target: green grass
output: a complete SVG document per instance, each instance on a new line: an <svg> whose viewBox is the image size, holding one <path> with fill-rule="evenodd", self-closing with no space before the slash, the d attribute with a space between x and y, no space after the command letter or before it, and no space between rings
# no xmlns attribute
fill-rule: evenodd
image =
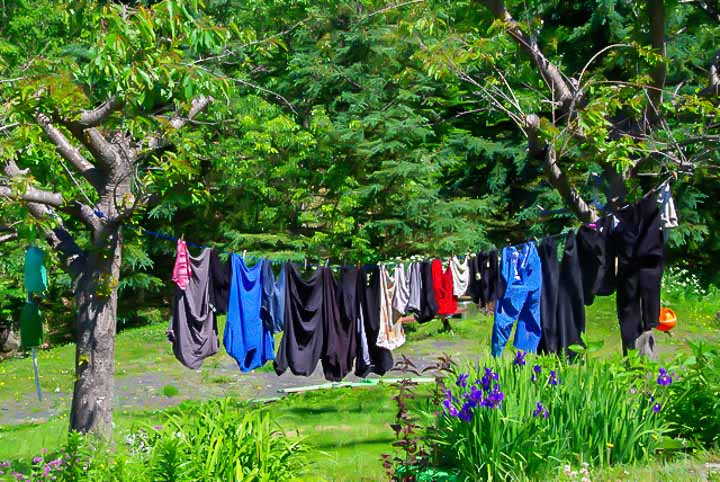
<svg viewBox="0 0 720 482"><path fill-rule="evenodd" d="M341 389L293 395L268 406L276 420L287 432L305 437L308 443L317 450L312 455L317 468L318 478L332 480L383 480L383 471L379 455L392 452L393 434L389 427L395 412L391 388L380 386L373 388ZM116 360L116 387L133 386L138 378L152 376L161 380L159 387L171 386L179 391L175 396L159 396L164 401L157 407L135 405L121 398L114 415L116 443L121 443L132 428L143 424L162 423L164 406L178 404L187 399L230 397L240 400L256 398L257 378L241 374L224 350L206 362L201 372L191 372L176 362L165 336L166 324L156 324L122 331L117 337ZM43 448L55 449L64 443L68 424L67 415L72 390L74 355L74 346L66 345L38 352L42 387L45 391L62 393L54 402L61 414L41 423L25 423L0 427L0 459L28 459L40 453ZM408 342L397 353L432 358L444 352L456 359L475 359L489 354L492 316L473 313L465 320L452 320L452 332L443 332L440 320L409 328L407 332ZM667 303L678 313L679 323L670 338L658 332L658 342L661 358L669 357L678 350L685 350L687 340L720 341L716 315L720 295L702 299ZM7 410L24 410L31 417L47 418L48 401L39 404L34 398L34 380L30 358L16 358L0 362L0 407ZM595 356L603 357L620 352L619 332L613 298L599 298L587 312L587 334L591 340L602 340L606 343ZM688 474L698 463L691 461L649 469L623 468L637 474L649 474L636 479L613 472L594 475L592 480L655 480L657 474L668 474L661 480L674 480L675 474ZM254 375L272 371L272 366L268 365ZM510 346L505 355L512 358L513 352ZM219 327L222 333L224 320L220 320Z"/></svg>

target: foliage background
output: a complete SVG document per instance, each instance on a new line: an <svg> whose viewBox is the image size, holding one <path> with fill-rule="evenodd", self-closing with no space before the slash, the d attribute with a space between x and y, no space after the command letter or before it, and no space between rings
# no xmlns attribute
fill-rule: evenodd
<svg viewBox="0 0 720 482"><path fill-rule="evenodd" d="M188 74L188 92L201 91L209 78L222 79L228 87L169 155L172 169L157 176L155 189L164 196L137 221L141 227L233 250L277 259L330 258L335 262L361 262L415 254L446 255L505 245L577 225L569 213L542 215L541 210L563 210L561 197L543 180L542 166L528 157L525 140L507 117L492 108L470 85L442 67L450 61L481 77L489 62L508 76L527 106L541 106L541 80L521 52L493 28L492 18L474 2L428 0L390 9L383 1L212 0L186 3L229 34L221 42L210 37ZM35 64L51 66L72 61L89 73L88 60L105 27L96 18L97 9L113 3L136 9L155 2L17 0L3 3L0 18L0 79L19 79ZM547 54L571 73L580 71L592 53L617 42L643 42L647 29L640 2L605 0L570 2L535 0L508 3L522 21L536 26ZM711 262L720 250L716 200L719 195L716 152L710 162L681 177L673 188L682 226L671 233L668 248L670 258L709 279L718 276ZM167 281L175 245L127 229L119 325L159 319L162 315L152 308L164 306L170 294ZM694 92L706 85L707 67L715 51L720 28L692 5L668 2L668 78L681 83L683 92ZM23 220L20 243L0 245L0 318L13 320L25 295L20 291L22 251L38 231L18 205L0 202L0 214L5 224ZM41 167L38 181L75 195L77 188L64 174L50 145L30 143L23 155ZM615 51L589 66L587 76L633 80L643 64L636 51ZM61 333L67 329L69 281L58 269L51 268L52 287L43 309ZM588 199L604 199L592 180L599 168L577 151L570 160L569 175ZM18 81L0 82L0 119L18 103ZM0 155L18 147L18 139L32 139L22 125L2 131ZM647 176L630 186L639 194L653 187L662 177ZM56 78L53 85L73 100L72 79ZM690 117L670 127L680 132L698 121ZM654 164L650 173L666 171L667 166Z"/></svg>

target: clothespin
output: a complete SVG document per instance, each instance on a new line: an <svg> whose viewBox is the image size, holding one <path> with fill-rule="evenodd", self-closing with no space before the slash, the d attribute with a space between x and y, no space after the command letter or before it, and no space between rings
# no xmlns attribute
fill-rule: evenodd
<svg viewBox="0 0 720 482"><path fill-rule="evenodd" d="M307 258L304 258L304 269L307 270L308 265Z"/></svg>
<svg viewBox="0 0 720 482"><path fill-rule="evenodd" d="M329 259L331 258L326 258L324 265L325 268L326 266L326 269L329 265Z"/></svg>
<svg viewBox="0 0 720 482"><path fill-rule="evenodd" d="M242 255L242 259L245 260L247 251L246 248L244 251L243 249Z"/></svg>

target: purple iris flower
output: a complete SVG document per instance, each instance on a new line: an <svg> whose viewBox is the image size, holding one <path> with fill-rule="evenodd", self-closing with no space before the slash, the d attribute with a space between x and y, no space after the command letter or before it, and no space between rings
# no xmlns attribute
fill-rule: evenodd
<svg viewBox="0 0 720 482"><path fill-rule="evenodd" d="M470 392L468 396L468 399L476 404L479 404L483 399L483 391L478 389L477 387L473 385Z"/></svg>
<svg viewBox="0 0 720 482"><path fill-rule="evenodd" d="M41 457L37 456L39 457L34 457L32 460L33 464L38 464L42 462L43 461L43 457Z"/></svg>
<svg viewBox="0 0 720 482"><path fill-rule="evenodd" d="M456 407L451 405L448 410L449 415L452 416L456 417L460 414L459 413Z"/></svg>
<svg viewBox="0 0 720 482"><path fill-rule="evenodd" d="M460 374L457 379L456 382L456 386L465 388L467 384L467 381L469 377L469 374Z"/></svg>
<svg viewBox="0 0 720 482"><path fill-rule="evenodd" d="M665 368L660 368L659 371L659 375L657 378L657 384L662 386L666 386L671 384L672 382L672 378L667 372Z"/></svg>
<svg viewBox="0 0 720 482"><path fill-rule="evenodd" d="M504 393L500 389L499 385L496 383L492 391L488 393L486 399L488 403L484 406L491 408L495 408L500 406L504 398Z"/></svg>
<svg viewBox="0 0 720 482"><path fill-rule="evenodd" d="M661 407L660 403L655 403L653 407L653 411L656 413L659 413L661 411Z"/></svg>
<svg viewBox="0 0 720 482"><path fill-rule="evenodd" d="M533 417L536 417L541 416L544 418L548 418L549 414L548 410L543 406L541 402L537 402L536 404L536 408L533 412Z"/></svg>
<svg viewBox="0 0 720 482"><path fill-rule="evenodd" d="M541 365L537 364L533 366L533 370L536 374L540 374L542 371Z"/></svg>
<svg viewBox="0 0 720 482"><path fill-rule="evenodd" d="M555 370L551 370L548 382L551 385L555 386L559 383L558 382Z"/></svg>
<svg viewBox="0 0 720 482"><path fill-rule="evenodd" d="M459 419L465 422L469 422L472 420L473 414L472 409L469 405L465 404L460 411L458 415L457 415Z"/></svg>
<svg viewBox="0 0 720 482"><path fill-rule="evenodd" d="M537 378L535 374L533 373L531 377L531 381L532 383L536 383L537 382Z"/></svg>
<svg viewBox="0 0 720 482"><path fill-rule="evenodd" d="M515 358L513 362L513 365L518 366L525 366L526 362L525 358L527 354L528 353L523 351L519 350L518 350L516 354Z"/></svg>

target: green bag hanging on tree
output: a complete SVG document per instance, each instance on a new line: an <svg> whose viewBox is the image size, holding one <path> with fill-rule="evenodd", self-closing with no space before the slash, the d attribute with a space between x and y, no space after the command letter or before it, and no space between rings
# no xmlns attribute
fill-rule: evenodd
<svg viewBox="0 0 720 482"><path fill-rule="evenodd" d="M43 333L41 313L38 305L32 301L28 300L23 307L20 314L20 324L21 344L22 348L31 348L40 346L43 342Z"/></svg>
<svg viewBox="0 0 720 482"><path fill-rule="evenodd" d="M45 255L43 251L36 247L30 247L26 252L25 256L24 271L24 280L25 288L28 293L43 293L47 288L48 281L47 278L47 271L44 263Z"/></svg>

